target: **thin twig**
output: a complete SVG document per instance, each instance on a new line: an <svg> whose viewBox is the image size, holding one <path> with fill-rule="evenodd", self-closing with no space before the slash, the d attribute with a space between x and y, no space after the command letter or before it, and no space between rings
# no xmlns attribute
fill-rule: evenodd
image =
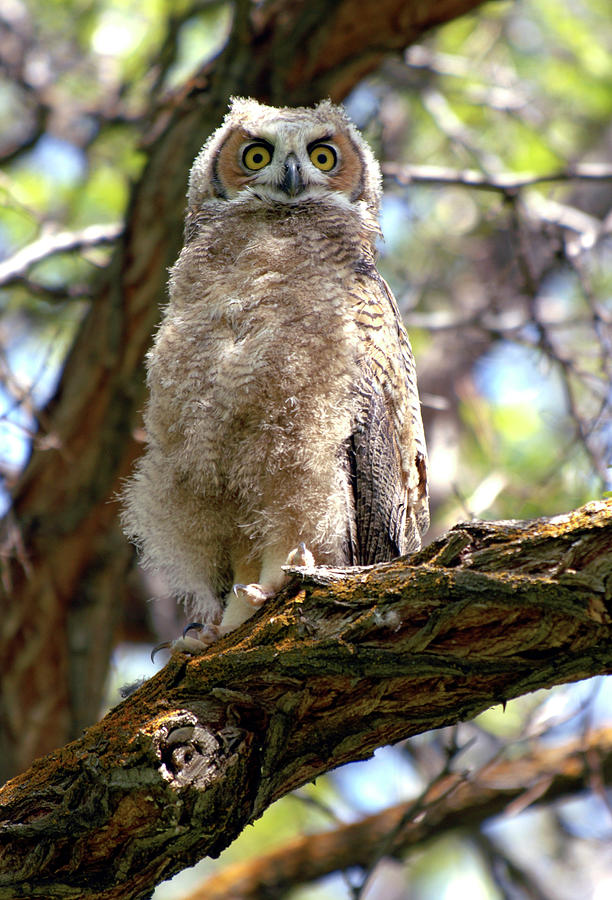
<svg viewBox="0 0 612 900"><path fill-rule="evenodd" d="M450 167L423 165L409 165L387 162L382 165L383 174L387 177L391 178L401 185L413 184L456 185L508 194L544 183L560 182L565 183L578 180L587 181L612 181L612 165L602 163L592 164L583 163L569 168L543 174L527 173L501 173L497 175L488 174L472 169L455 169Z"/></svg>
<svg viewBox="0 0 612 900"><path fill-rule="evenodd" d="M30 266L58 254L110 243L116 240L122 233L124 227L122 223L100 224L88 226L78 231L63 231L45 235L22 248L12 256L0 263L0 285L5 285L26 273Z"/></svg>

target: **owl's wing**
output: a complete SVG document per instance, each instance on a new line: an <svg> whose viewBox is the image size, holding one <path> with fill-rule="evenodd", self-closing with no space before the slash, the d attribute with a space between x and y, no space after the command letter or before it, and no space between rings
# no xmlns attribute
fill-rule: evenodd
<svg viewBox="0 0 612 900"><path fill-rule="evenodd" d="M429 525L427 485L427 459L413 355L397 306L388 286L375 270L360 283L359 292L365 294L354 310L364 351L359 360L360 377L354 387L357 411L346 447L346 469L352 497L349 531L352 564L368 565L419 549L422 535Z"/></svg>

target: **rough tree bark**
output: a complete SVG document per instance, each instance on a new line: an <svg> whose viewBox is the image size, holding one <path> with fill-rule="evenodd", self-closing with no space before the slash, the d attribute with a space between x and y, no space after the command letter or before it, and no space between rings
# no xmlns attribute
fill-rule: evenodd
<svg viewBox="0 0 612 900"><path fill-rule="evenodd" d="M236 0L234 25L225 51L169 102L151 113L152 124L142 138L148 162L131 195L124 231L112 261L74 343L56 393L44 413L50 435L34 451L16 491L12 511L5 524L0 650L4 671L0 709L0 781L28 765L33 758L77 735L93 719L99 706L131 552L117 526L116 493L140 449L132 437L143 401L143 359L164 297L168 266L174 261L180 241L188 169L198 149L221 118L231 94L243 94L282 104L310 103L327 95L338 101L388 54L402 49L428 29L478 6L481 0L438 0L434 3L403 0L279 0L264 5Z"/></svg>
<svg viewBox="0 0 612 900"><path fill-rule="evenodd" d="M257 616L197 658L176 654L164 669L77 740L36 763L1 790L0 897L140 898L149 896L154 884L206 855L216 855L276 799L337 765L370 756L378 746L469 718L489 707L532 690L612 671L612 501L592 503L569 515L529 522L464 523L413 557L359 570L304 570Z"/></svg>
<svg viewBox="0 0 612 900"><path fill-rule="evenodd" d="M382 857L405 858L407 854L428 841L458 830L469 831L478 828L489 819L502 814L516 814L535 804L559 801L591 788L601 794L605 785L612 783L612 729L604 728L555 747L538 744L526 748L520 756L493 762L476 771L464 772L456 769L442 772L416 800L398 804L355 822L313 834L299 835L269 853L228 865L204 881L181 900L266 900L284 897L288 891L303 883L309 883L332 873L356 867L371 871Z"/></svg>

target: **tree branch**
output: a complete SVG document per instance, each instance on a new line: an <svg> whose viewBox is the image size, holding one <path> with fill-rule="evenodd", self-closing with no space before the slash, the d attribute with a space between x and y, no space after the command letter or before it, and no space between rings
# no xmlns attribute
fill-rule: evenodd
<svg viewBox="0 0 612 900"><path fill-rule="evenodd" d="M25 274L31 265L40 262L60 253L64 253L114 242L120 237L123 229L123 224L102 224L88 226L79 231L64 231L45 234L18 251L12 256L0 263L0 286L5 286Z"/></svg>
<svg viewBox="0 0 612 900"><path fill-rule="evenodd" d="M233 863L207 879L183 900L266 900L271 897L280 897L289 889L341 870L358 866L369 870L381 857L381 847L385 856L400 857L429 840L440 837L455 829L475 829L491 817L540 803L548 803L571 796L589 787L592 756L596 756L606 784L612 783L612 728L590 732L587 736L556 747L538 745L519 757L491 763L467 777L461 773L451 773L429 786L416 809L413 801L401 803L355 822L327 831L297 837L271 852L246 861Z"/></svg>
<svg viewBox="0 0 612 900"><path fill-rule="evenodd" d="M385 176L396 180L399 184L460 185L472 188L508 194L514 194L520 190L542 184L555 182L564 183L576 181L584 181L607 182L612 181L612 166L604 163L582 163L569 168L542 174L527 173L502 173L494 175L471 169L455 169L447 167L430 165L407 165L391 162L383 163L382 169Z"/></svg>
<svg viewBox="0 0 612 900"><path fill-rule="evenodd" d="M298 570L290 585L257 616L198 658L176 654L165 668L78 740L35 764L0 792L3 814L0 897L32 897L146 898L154 884L206 855L215 856L276 799L337 765L370 756L378 746L472 717L485 709L529 691L612 671L612 501L601 501L564 516L530 522L464 523L413 557L359 570Z"/></svg>

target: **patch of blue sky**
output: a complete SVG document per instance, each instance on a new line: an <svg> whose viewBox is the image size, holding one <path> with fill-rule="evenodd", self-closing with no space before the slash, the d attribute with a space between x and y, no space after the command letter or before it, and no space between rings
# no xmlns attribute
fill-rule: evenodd
<svg viewBox="0 0 612 900"><path fill-rule="evenodd" d="M9 366L21 385L28 391L36 407L41 407L50 397L55 389L60 373L60 367L58 363L58 355L55 347L50 347L46 341L42 341L39 335L29 332L26 325L21 333L17 332L11 346L6 351L6 355Z"/></svg>
<svg viewBox="0 0 612 900"><path fill-rule="evenodd" d="M386 808L391 804L416 797L422 788L422 782L407 756L397 747L384 746L378 749L371 759L346 765L334 771L331 776L356 812L356 819L361 815L377 812Z"/></svg>
<svg viewBox="0 0 612 900"><path fill-rule="evenodd" d="M31 434L36 429L36 424L32 416L24 410L22 406L16 402L15 398L0 384L0 467L7 472L16 473L22 470L29 456L31 443ZM0 516L4 515L10 505L10 496L0 483Z"/></svg>
<svg viewBox="0 0 612 900"><path fill-rule="evenodd" d="M36 239L41 217L51 212L63 198L65 190L84 178L87 172L87 159L82 150L69 142L49 134L43 134L29 154L25 154L11 169L12 180L8 189L15 202L13 206L5 208L0 223L0 259L8 257L30 241Z"/></svg>
<svg viewBox="0 0 612 900"><path fill-rule="evenodd" d="M42 174L56 182L60 186L68 186L85 176L87 169L87 157L82 150L69 142L46 132L38 141L33 149L23 160L23 165L34 169L38 174Z"/></svg>
<svg viewBox="0 0 612 900"><path fill-rule="evenodd" d="M114 648L111 658L108 680L108 687L106 692L110 706L116 705L122 699L120 691L123 687L152 677L168 659L160 653L155 662L151 661L150 652L151 648L145 645L124 643Z"/></svg>
<svg viewBox="0 0 612 900"><path fill-rule="evenodd" d="M33 417L4 386L0 384L0 453L3 464L7 464L12 469L20 468L26 460L29 452L30 434L37 428Z"/></svg>
<svg viewBox="0 0 612 900"><path fill-rule="evenodd" d="M556 410L563 407L563 393L560 381L556 373L536 350L510 341L502 341L496 345L475 364L474 375L478 390L494 404L511 406L520 405L528 405L539 410Z"/></svg>
<svg viewBox="0 0 612 900"><path fill-rule="evenodd" d="M46 403L55 390L61 369L56 361L57 355L37 336L27 331L27 322L14 319L11 328L12 332L10 345L5 349L5 357L11 376L9 389L0 383L0 463L10 471L20 471L29 457L32 437L38 429L37 420L22 401L24 394L29 398L28 406L39 409ZM8 507L8 497L4 494L0 494L0 513Z"/></svg>
<svg viewBox="0 0 612 900"><path fill-rule="evenodd" d="M547 697L534 715L531 725L534 734L544 730L543 741L555 744L563 743L583 733L585 727L609 727L612 720L612 676L598 676L577 682L558 686L549 692Z"/></svg>
<svg viewBox="0 0 612 900"><path fill-rule="evenodd" d="M411 213L403 195L388 192L383 197L380 214L381 229L384 236L384 242L380 250L389 252L402 245L407 240L407 232L411 225Z"/></svg>
<svg viewBox="0 0 612 900"><path fill-rule="evenodd" d="M365 128L371 119L378 114L380 103L380 93L369 81L363 81L348 95L343 104L350 118L360 130Z"/></svg>
<svg viewBox="0 0 612 900"><path fill-rule="evenodd" d="M455 852L448 855L448 859L442 858L439 865L430 867L426 877L419 882L419 900L466 900L497 900L499 895L474 848L467 843L457 843L456 847L452 848Z"/></svg>
<svg viewBox="0 0 612 900"><path fill-rule="evenodd" d="M431 215L437 201L437 193L421 186L415 185L405 189L398 189L394 190L391 186L387 186L382 198L380 210L380 221L383 239L379 247L382 253L402 252L408 254L411 242L417 233L416 228Z"/></svg>
<svg viewBox="0 0 612 900"><path fill-rule="evenodd" d="M566 830L574 836L583 840L600 841L608 846L612 840L612 817L608 806L604 798L594 793L583 796L578 796L567 799L560 807L559 814Z"/></svg>
<svg viewBox="0 0 612 900"><path fill-rule="evenodd" d="M520 859L525 868L545 878L550 887L549 896L565 900L576 897L609 898L610 892L600 893L597 888L600 883L612 884L610 873L610 863L603 854L605 849L611 846L612 830L610 823L610 813L604 798L592 796L577 796L556 804L553 812L545 807L532 806L517 815L500 815L489 820L483 827L484 833L507 852L510 857ZM559 864L558 850L559 844L558 831L552 816L559 818L563 824L563 830L572 833L582 840L594 842L593 852L584 858L586 865L570 868ZM601 868L592 866L597 851L598 846ZM588 772L584 779L588 784ZM586 851L584 847L580 856Z"/></svg>

